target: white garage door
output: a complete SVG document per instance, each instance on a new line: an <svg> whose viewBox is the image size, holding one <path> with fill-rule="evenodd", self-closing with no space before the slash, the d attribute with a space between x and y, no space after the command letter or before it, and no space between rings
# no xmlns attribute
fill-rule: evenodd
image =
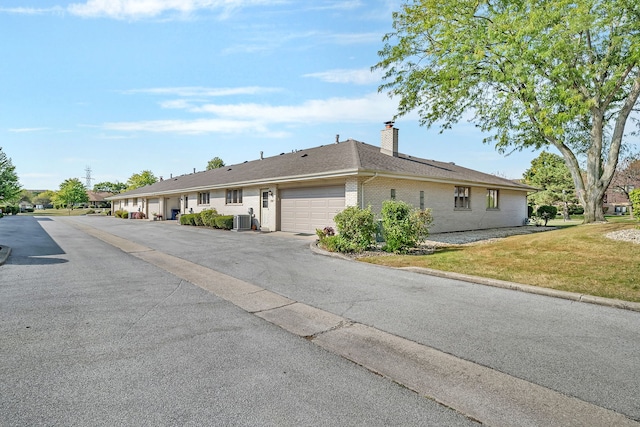
<svg viewBox="0 0 640 427"><path fill-rule="evenodd" d="M147 207L148 207L147 212L149 218L153 219L153 212L161 216L162 212L160 212L160 205L158 197L153 199L149 199Z"/></svg>
<svg viewBox="0 0 640 427"><path fill-rule="evenodd" d="M333 217L345 208L345 186L318 187L290 189L280 190L281 207L280 211L281 215L281 231L304 233L315 233L315 229L322 229L327 226L331 226L335 228Z"/></svg>

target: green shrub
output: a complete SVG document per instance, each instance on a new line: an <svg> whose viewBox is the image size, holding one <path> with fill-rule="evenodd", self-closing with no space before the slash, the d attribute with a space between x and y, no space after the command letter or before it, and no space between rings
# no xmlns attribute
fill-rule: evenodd
<svg viewBox="0 0 640 427"><path fill-rule="evenodd" d="M337 244L338 252L360 252L365 250L374 245L377 226L374 220L374 216L369 206L367 209L361 209L355 206L351 206L337 214L334 218L338 232L339 237L329 236L331 241Z"/></svg>
<svg viewBox="0 0 640 427"><path fill-rule="evenodd" d="M582 206L573 204L568 206L568 211L570 215L580 215L584 214L584 209Z"/></svg>
<svg viewBox="0 0 640 427"><path fill-rule="evenodd" d="M429 209L423 210L417 210L405 202L391 200L383 202L381 213L382 219L382 232L386 243L383 249L389 252L405 252L409 249L415 247L420 243L424 241L428 235L428 228L432 221L431 211Z"/></svg>
<svg viewBox="0 0 640 427"><path fill-rule="evenodd" d="M640 221L640 187L639 189L635 189L630 192L629 194L629 198L632 204L632 209L635 217L636 216Z"/></svg>
<svg viewBox="0 0 640 427"><path fill-rule="evenodd" d="M320 240L321 246L328 251L332 252L349 253L361 251L352 241L347 240L344 236L340 235L334 235L328 236Z"/></svg>
<svg viewBox="0 0 640 427"><path fill-rule="evenodd" d="M19 206L15 206L8 205L0 207L0 210L2 210L3 214L8 215L17 215L20 211L20 210Z"/></svg>
<svg viewBox="0 0 640 427"><path fill-rule="evenodd" d="M180 216L180 224L183 225L189 225L194 226L196 225L195 214L184 214Z"/></svg>
<svg viewBox="0 0 640 427"><path fill-rule="evenodd" d="M194 219L193 220L195 225L198 226L203 226L204 224L200 213L194 213L193 216Z"/></svg>
<svg viewBox="0 0 640 427"><path fill-rule="evenodd" d="M547 225L548 220L556 217L557 213L557 208L554 206L550 206L546 205L544 206L540 206L537 211L537 216L543 220L544 220L544 226L548 226Z"/></svg>
<svg viewBox="0 0 640 427"><path fill-rule="evenodd" d="M215 227L218 228L222 229L231 230L233 227L233 220L234 216L232 215L220 215L215 217Z"/></svg>
<svg viewBox="0 0 640 427"><path fill-rule="evenodd" d="M118 210L114 212L114 216L118 218L128 218L128 211L124 210Z"/></svg>
<svg viewBox="0 0 640 427"><path fill-rule="evenodd" d="M215 227L215 217L219 216L219 215L215 209L211 209L207 210L204 210L200 213L201 219L205 227L206 226L211 227Z"/></svg>

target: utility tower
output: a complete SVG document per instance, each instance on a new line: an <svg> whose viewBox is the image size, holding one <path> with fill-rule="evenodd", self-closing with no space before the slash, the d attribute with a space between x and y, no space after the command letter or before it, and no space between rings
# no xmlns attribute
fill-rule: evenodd
<svg viewBox="0 0 640 427"><path fill-rule="evenodd" d="M92 171L90 166L87 166L85 170L85 187L87 190L91 190L91 181L95 178L92 178L91 173Z"/></svg>

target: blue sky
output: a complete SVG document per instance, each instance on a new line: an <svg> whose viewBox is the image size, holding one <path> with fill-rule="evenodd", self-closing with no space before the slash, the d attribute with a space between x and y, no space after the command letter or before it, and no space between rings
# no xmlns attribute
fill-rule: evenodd
<svg viewBox="0 0 640 427"><path fill-rule="evenodd" d="M392 11L399 9L400 1L350 0L74 0L0 0L0 59L0 146L13 162L24 189L57 189L66 178L84 178L88 166L95 181L125 181L134 173L150 169L158 178L204 170L209 159L219 156L229 165L259 158L261 150L265 157L334 142L338 133L342 141L349 138L379 145L380 131L396 111L397 101L376 90L382 79L369 68L377 62L383 35L391 31ZM396 121L400 136L399 151L416 156L444 161L511 178L519 178L539 153L524 151L505 157L481 142L484 136L466 121L440 135L439 130L420 127L416 116L406 116Z"/></svg>

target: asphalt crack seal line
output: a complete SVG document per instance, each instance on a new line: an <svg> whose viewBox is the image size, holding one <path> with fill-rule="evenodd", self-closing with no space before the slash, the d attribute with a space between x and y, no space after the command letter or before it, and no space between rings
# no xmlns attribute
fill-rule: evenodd
<svg viewBox="0 0 640 427"><path fill-rule="evenodd" d="M429 347L292 300L254 285L183 259L156 251L94 228L74 223L77 228L136 257L194 284L237 306L298 336L305 338L326 350L343 357L367 369L484 424L516 426L549 425L576 426L595 425L640 426L640 424L621 414L495 370L454 356Z"/></svg>

